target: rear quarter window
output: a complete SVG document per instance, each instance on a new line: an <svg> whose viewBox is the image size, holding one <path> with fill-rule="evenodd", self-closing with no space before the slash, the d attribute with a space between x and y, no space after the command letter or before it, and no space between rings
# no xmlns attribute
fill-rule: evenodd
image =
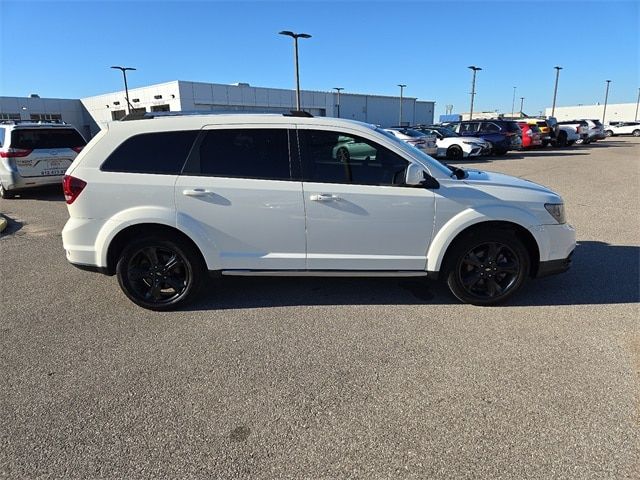
<svg viewBox="0 0 640 480"><path fill-rule="evenodd" d="M160 174L179 174L182 169L193 144L199 132L195 130L191 131L159 132L142 134L131 137L126 140L111 153L101 166L101 171Z"/></svg>
<svg viewBox="0 0 640 480"><path fill-rule="evenodd" d="M54 128L50 129L39 128L37 129L14 129L11 135L11 148L37 149L71 148L85 146L86 142L77 130L71 129Z"/></svg>

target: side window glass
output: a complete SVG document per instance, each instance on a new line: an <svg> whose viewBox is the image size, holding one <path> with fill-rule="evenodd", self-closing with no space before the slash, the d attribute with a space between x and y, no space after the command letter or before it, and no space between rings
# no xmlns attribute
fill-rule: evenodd
<svg viewBox="0 0 640 480"><path fill-rule="evenodd" d="M402 186L404 182L404 176L408 163L405 159L372 141L356 136L333 131L299 130L299 134L303 164L303 172L305 180L310 182L333 183L344 183L366 185Z"/></svg>
<svg viewBox="0 0 640 480"><path fill-rule="evenodd" d="M469 123L461 124L460 129L460 133L470 132L474 132L478 131L479 123L477 122L471 122L473 123Z"/></svg>
<svg viewBox="0 0 640 480"><path fill-rule="evenodd" d="M482 130L480 130L484 132L491 133L500 132L500 127L493 123L486 123L486 122L482 124Z"/></svg>
<svg viewBox="0 0 640 480"><path fill-rule="evenodd" d="M179 174L183 166L199 131L175 131L173 132L162 132L136 135L126 140L101 164L101 171L140 173L165 174Z"/></svg>
<svg viewBox="0 0 640 480"><path fill-rule="evenodd" d="M189 173L211 176L279 180L291 180L290 168L288 131L284 129L221 129L207 131L199 149L199 166L189 167Z"/></svg>
<svg viewBox="0 0 640 480"><path fill-rule="evenodd" d="M1 148L4 144L5 136L5 129L1 127L0 128L0 146Z"/></svg>

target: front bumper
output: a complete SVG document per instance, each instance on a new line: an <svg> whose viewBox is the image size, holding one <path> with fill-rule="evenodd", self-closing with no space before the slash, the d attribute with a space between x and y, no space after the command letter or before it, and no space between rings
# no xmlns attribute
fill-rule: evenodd
<svg viewBox="0 0 640 480"><path fill-rule="evenodd" d="M572 263L573 250L569 255L569 256L563 259L553 260L542 262L540 262L537 271L536 278L541 278L549 276L566 272L570 267Z"/></svg>

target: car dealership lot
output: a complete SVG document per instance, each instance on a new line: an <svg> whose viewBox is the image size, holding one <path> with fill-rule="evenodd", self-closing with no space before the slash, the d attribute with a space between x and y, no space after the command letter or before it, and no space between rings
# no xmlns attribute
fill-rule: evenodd
<svg viewBox="0 0 640 480"><path fill-rule="evenodd" d="M0 476L18 478L38 476L136 478L140 477L343 478L411 477L418 478L626 478L639 474L640 370L639 284L640 240L640 139L616 137L593 145L510 154L457 165L498 171L543 183L563 195L580 244L569 273L530 282L507 307L483 308L458 304L444 287L422 279L230 278L212 281L207 290L210 296L179 312L155 313L135 307L121 292L115 279L79 271L66 262L59 235L68 214L60 191L32 192L17 200L0 200L0 209L11 221L0 239L0 367L2 374Z"/></svg>

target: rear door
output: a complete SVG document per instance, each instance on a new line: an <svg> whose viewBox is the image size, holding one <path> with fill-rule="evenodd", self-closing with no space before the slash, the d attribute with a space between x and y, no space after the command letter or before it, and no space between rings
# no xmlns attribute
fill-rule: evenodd
<svg viewBox="0 0 640 480"><path fill-rule="evenodd" d="M11 134L10 146L19 175L24 178L50 176L62 176L86 143L84 139L75 129L69 128L15 128Z"/></svg>
<svg viewBox="0 0 640 480"><path fill-rule="evenodd" d="M178 213L177 224L187 229L196 228L210 240L205 257L215 259L222 270L260 270L305 269L305 217L299 168L290 162L289 138L291 125L258 124L237 126L206 126L193 148L186 165L175 186L175 200Z"/></svg>

